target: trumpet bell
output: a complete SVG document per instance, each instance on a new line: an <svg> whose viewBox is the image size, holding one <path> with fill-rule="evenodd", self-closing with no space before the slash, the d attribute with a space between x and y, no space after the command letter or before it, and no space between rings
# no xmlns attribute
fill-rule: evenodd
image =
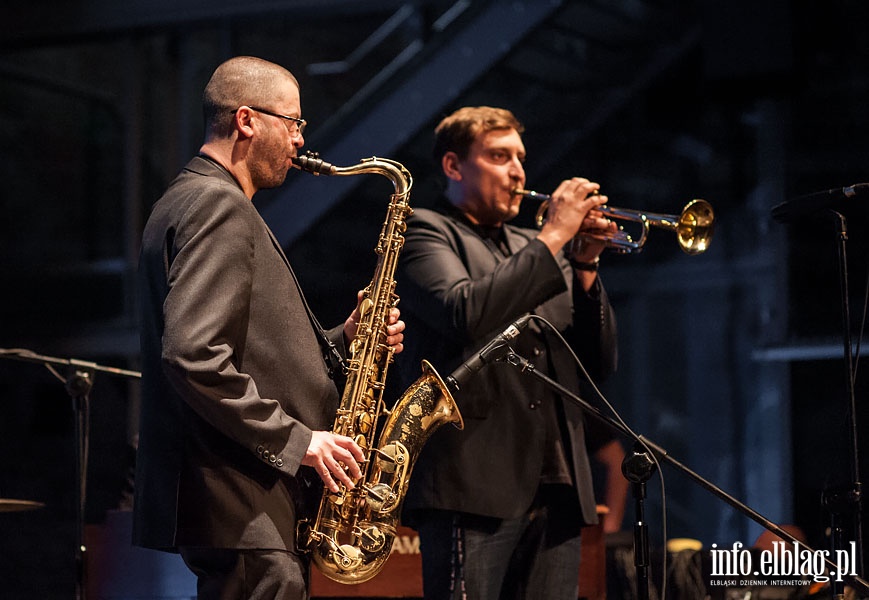
<svg viewBox="0 0 869 600"><path fill-rule="evenodd" d="M714 232L714 211L709 203L701 199L695 199L687 204L680 215L678 223L675 229L679 246L686 254L695 255L704 252L708 249Z"/></svg>

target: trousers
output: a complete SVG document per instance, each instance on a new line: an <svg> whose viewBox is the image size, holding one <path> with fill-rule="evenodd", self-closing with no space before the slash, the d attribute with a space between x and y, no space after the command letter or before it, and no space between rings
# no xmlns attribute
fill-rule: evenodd
<svg viewBox="0 0 869 600"><path fill-rule="evenodd" d="M179 551L186 565L197 577L197 600L306 600L309 568L307 562L297 555L286 551L243 550L216 548L181 547Z"/></svg>
<svg viewBox="0 0 869 600"><path fill-rule="evenodd" d="M577 599L580 552L581 519L575 493L569 486L558 486L559 491L548 490L540 495L525 514L515 519L500 519L464 513L433 510L418 514L414 524L419 533L423 567L423 586L425 600L518 600L522 599L573 600Z"/></svg>

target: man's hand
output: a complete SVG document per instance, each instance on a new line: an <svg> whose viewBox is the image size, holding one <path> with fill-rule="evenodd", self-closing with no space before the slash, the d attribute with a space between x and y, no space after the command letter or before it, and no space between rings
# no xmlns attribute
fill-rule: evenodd
<svg viewBox="0 0 869 600"><path fill-rule="evenodd" d="M346 488L351 489L355 487L353 482L360 479L363 475L358 464L366 459L362 450L351 438L334 434L326 431L313 431L311 441L301 464L314 468L326 487L331 491L336 493L340 490L338 482L342 483Z"/></svg>
<svg viewBox="0 0 869 600"><path fill-rule="evenodd" d="M400 318L400 313L399 309L394 307L390 311L387 328L387 333L386 344L394 349L394 353L397 354L403 350L403 343L405 324Z"/></svg>
<svg viewBox="0 0 869 600"><path fill-rule="evenodd" d="M616 222L609 219L598 210L591 210L583 221L578 232L579 238L575 238L575 242L570 244L566 249L569 254L569 258L579 262L594 262L607 247L607 239L615 235L618 231L618 226Z"/></svg>
<svg viewBox="0 0 869 600"><path fill-rule="evenodd" d="M587 219L586 228L593 228L602 217L600 211L591 212L608 201L606 196L597 195L599 185L582 178L572 178L561 183L552 195L547 211L546 222L542 228L538 238L548 246L553 255L557 255L562 248L575 237Z"/></svg>
<svg viewBox="0 0 869 600"><path fill-rule="evenodd" d="M394 349L394 353L397 354L403 350L403 332L405 328L405 323L400 320L400 310L396 307L392 307L389 313L386 331L387 335L386 344ZM345 342L348 346L352 342L356 335L359 322L362 317L363 304L365 301L363 297L364 291L359 291L357 297L357 306L345 322L343 331L345 339Z"/></svg>

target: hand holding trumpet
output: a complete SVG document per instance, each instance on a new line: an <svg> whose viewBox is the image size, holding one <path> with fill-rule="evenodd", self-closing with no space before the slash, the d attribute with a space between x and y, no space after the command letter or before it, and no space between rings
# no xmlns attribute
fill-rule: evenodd
<svg viewBox="0 0 869 600"><path fill-rule="evenodd" d="M599 193L599 185L584 178L576 177L562 182L551 196L547 196L548 206L545 222L538 237L555 256L563 247L568 257L578 262L589 263L595 261L607 246L605 236L614 234L617 229L616 224L609 220L598 208L606 204L608 197ZM543 196L536 193L518 189L515 193L531 196ZM582 233L583 243L571 243L579 238Z"/></svg>

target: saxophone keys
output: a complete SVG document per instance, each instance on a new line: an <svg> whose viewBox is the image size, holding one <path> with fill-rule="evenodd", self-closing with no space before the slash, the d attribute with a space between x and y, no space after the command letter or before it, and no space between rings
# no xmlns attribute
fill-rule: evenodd
<svg viewBox="0 0 869 600"><path fill-rule="evenodd" d="M397 441L385 445L381 448L377 450L378 459L377 464L381 471L388 473L393 473L398 468L407 464L409 460L409 452L404 445Z"/></svg>
<svg viewBox="0 0 869 600"><path fill-rule="evenodd" d="M365 551L372 552L378 552L384 547L387 541L386 535L375 525L371 525L360 528L358 537L360 545Z"/></svg>
<svg viewBox="0 0 869 600"><path fill-rule="evenodd" d="M398 500L398 496L388 484L384 483L378 483L372 486L366 486L365 489L367 493L366 502L371 509L377 512L382 513L391 510Z"/></svg>
<svg viewBox="0 0 869 600"><path fill-rule="evenodd" d="M356 420L357 431L359 431L363 434L367 434L371 431L373 424L373 418L369 412L360 412ZM354 440L362 447L367 447L367 442L364 446L359 441L359 439ZM365 441L364 435L355 436Z"/></svg>
<svg viewBox="0 0 869 600"><path fill-rule="evenodd" d="M374 302L370 299L372 298L365 296L359 306L359 311L362 318L360 322L364 320L364 317L372 311L374 307Z"/></svg>
<svg viewBox="0 0 869 600"><path fill-rule="evenodd" d="M335 564L345 571L349 571L357 569L363 563L363 553L357 548L348 544L342 544L336 549L332 553Z"/></svg>

